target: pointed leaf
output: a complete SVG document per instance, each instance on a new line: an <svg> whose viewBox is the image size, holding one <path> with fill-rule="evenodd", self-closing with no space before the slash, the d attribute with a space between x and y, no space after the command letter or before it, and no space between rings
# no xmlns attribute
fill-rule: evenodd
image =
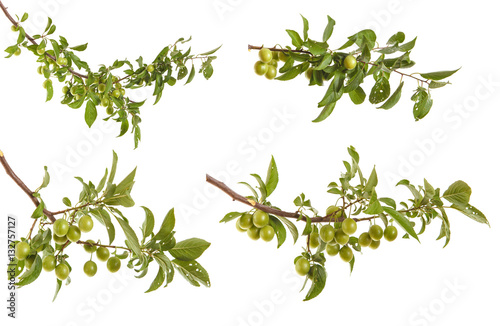
<svg viewBox="0 0 500 326"><path fill-rule="evenodd" d="M275 189L276 189L279 179L279 177L277 167L273 156L272 158L268 168L265 185L266 187L267 196L270 196Z"/></svg>
<svg viewBox="0 0 500 326"><path fill-rule="evenodd" d="M410 235L420 242L416 233L410 221L401 213L389 207L383 207L383 210L387 213Z"/></svg>
<svg viewBox="0 0 500 326"><path fill-rule="evenodd" d="M175 247L169 250L169 253L175 258L179 260L188 261L194 260L200 257L203 253L210 245L210 243L202 239L196 238L193 238L185 240L176 243Z"/></svg>
<svg viewBox="0 0 500 326"><path fill-rule="evenodd" d="M420 74L423 78L433 80L441 80L445 78L449 77L457 72L460 68L455 70L449 71L441 71L437 72L425 73Z"/></svg>
<svg viewBox="0 0 500 326"><path fill-rule="evenodd" d="M396 105L400 99L401 98L402 88L404 84L403 80L398 87L390 97L379 107L377 108L379 109L383 109L387 110L390 109Z"/></svg>
<svg viewBox="0 0 500 326"><path fill-rule="evenodd" d="M327 42L330 38L333 32L333 31L335 24L335 20L334 20L329 16L327 16L328 20L328 22L323 34L323 42Z"/></svg>
<svg viewBox="0 0 500 326"><path fill-rule="evenodd" d="M472 191L469 185L463 181L459 180L450 185L448 189L444 192L442 197L453 204L460 205L468 205Z"/></svg>

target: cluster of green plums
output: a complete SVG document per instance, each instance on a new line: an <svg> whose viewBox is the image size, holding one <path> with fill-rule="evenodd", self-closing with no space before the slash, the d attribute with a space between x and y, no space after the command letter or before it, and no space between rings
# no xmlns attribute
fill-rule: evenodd
<svg viewBox="0 0 500 326"><path fill-rule="evenodd" d="M88 215L84 215L79 218L77 225L71 224L64 218L58 219L53 223L53 240L57 245L62 246L70 242L76 242L80 241L82 232L87 233L93 229L93 219ZM120 259L116 256L110 257L109 249L91 240L86 240L83 246L86 252L93 254L94 252L98 260L102 261L107 263L107 268L110 272L115 273L120 269L121 265ZM70 272L70 268L61 257L52 254L44 257L42 261L42 269L48 272L55 271L56 277L60 280L66 280ZM29 243L25 241L19 241L15 247L15 257L20 261L24 261L26 269L30 269L36 258L38 252L43 251L44 245L37 248L33 248L37 253L34 253ZM84 264L83 270L85 274L91 277L95 275L97 271L97 266L94 261L90 260Z"/></svg>
<svg viewBox="0 0 500 326"><path fill-rule="evenodd" d="M267 48L262 48L258 54L260 60L255 63L254 68L256 74L260 76L265 76L267 79L271 80L275 78L277 74L278 64L279 60L285 62L288 57L284 52L278 51L272 51Z"/></svg>
<svg viewBox="0 0 500 326"><path fill-rule="evenodd" d="M71 84L64 86L62 90L63 94L67 96L71 95L73 97L77 100L79 100L84 96L85 96L89 89L98 96L100 101L100 105L106 108L106 113L110 115L114 113L113 102L112 98L119 98L125 96L126 92L125 88L123 88L117 77L113 76L112 78L113 82L113 86L111 90L105 94L106 90L106 81L104 77L100 78L99 81L89 86L81 84Z"/></svg>
<svg viewBox="0 0 500 326"><path fill-rule="evenodd" d="M330 256L335 256L338 254L343 261L350 262L354 256L353 252L349 245L350 236L354 234L357 230L357 224L355 220L351 218L347 218L342 221L340 228L336 228L330 224L324 224L318 231L312 232L309 236L309 248L314 249L320 246L321 242L326 244L326 253ZM362 247L368 247L372 249L377 249L380 245L380 240L383 238L390 242L394 241L397 237L398 233L397 228L391 225L388 226L384 229L376 223L370 226L368 231L360 234L357 242ZM295 267L296 271L299 275L304 276L308 274L310 270L310 261L304 257L301 257L295 261ZM342 209L333 205L326 210L326 216L331 216L333 221L342 216Z"/></svg>
<svg viewBox="0 0 500 326"><path fill-rule="evenodd" d="M121 266L121 262L119 258L115 256L110 257L110 252L108 248L95 243L93 240L87 240L84 246L85 251L92 254L94 253L99 261L107 263L105 264L109 272L114 273L118 271ZM90 260L85 263L83 268L84 272L87 276L92 277L97 273L97 265L94 261Z"/></svg>
<svg viewBox="0 0 500 326"><path fill-rule="evenodd" d="M275 232L273 227L269 223L269 214L266 212L260 210L256 210L253 214L249 213L245 213L237 220L236 225L237 230L241 232L246 232L249 237L253 240L261 239L269 243L274 238Z"/></svg>

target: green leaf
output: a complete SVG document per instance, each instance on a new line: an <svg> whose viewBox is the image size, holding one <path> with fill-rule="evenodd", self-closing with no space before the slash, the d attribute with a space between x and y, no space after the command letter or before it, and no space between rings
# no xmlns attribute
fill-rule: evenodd
<svg viewBox="0 0 500 326"><path fill-rule="evenodd" d="M325 106L321 112L312 122L319 122L323 121L330 116L334 109L336 104L336 102L331 102Z"/></svg>
<svg viewBox="0 0 500 326"><path fill-rule="evenodd" d="M366 97L366 95L363 89L360 86L355 89L355 90L348 93L351 100L355 105L358 105L363 103Z"/></svg>
<svg viewBox="0 0 500 326"><path fill-rule="evenodd" d="M324 31L323 36L323 42L327 42L330 38L333 32L333 31L335 24L335 20L333 19L329 16L327 16L328 20L328 23Z"/></svg>
<svg viewBox="0 0 500 326"><path fill-rule="evenodd" d="M285 242L286 238L286 230L282 223L276 216L270 215L269 218L269 224L274 230L276 234L278 244L277 245L278 248Z"/></svg>
<svg viewBox="0 0 500 326"><path fill-rule="evenodd" d="M441 212L441 216L437 215L442 219L441 231L440 229L440 234L437 239L438 240L442 238L442 237L446 237L445 246L444 244L443 248L447 246L450 240L451 234L450 229L450 225L448 217L443 207L438 207L438 208ZM425 223L423 223L424 229L425 227Z"/></svg>
<svg viewBox="0 0 500 326"><path fill-rule="evenodd" d="M65 196L62 200L63 204L67 206L67 207L71 207L72 206L71 203L70 199L66 197Z"/></svg>
<svg viewBox="0 0 500 326"><path fill-rule="evenodd" d="M116 187L115 192L117 194L124 194L130 191L134 183L134 180L137 168L133 168L135 169L126 176Z"/></svg>
<svg viewBox="0 0 500 326"><path fill-rule="evenodd" d="M420 242L416 233L410 221L401 213L389 207L383 207L383 210L387 213L410 235L418 241Z"/></svg>
<svg viewBox="0 0 500 326"><path fill-rule="evenodd" d="M153 255L155 259L158 263L164 269L166 276L166 282L165 287L170 283L172 282L174 275L175 270L172 263L168 257L162 253L157 253Z"/></svg>
<svg viewBox="0 0 500 326"><path fill-rule="evenodd" d="M322 55L326 53L328 49L328 44L325 42L317 42L312 40L308 40L308 41L304 43L304 46L307 46L309 50L313 55L317 56Z"/></svg>
<svg viewBox="0 0 500 326"><path fill-rule="evenodd" d="M160 240L164 238L170 234L173 230L175 225L175 218L174 209L172 208L167 214L163 221L159 231L158 232L153 238L152 240Z"/></svg>
<svg viewBox="0 0 500 326"><path fill-rule="evenodd" d="M382 76L377 81L373 87L369 96L369 101L373 104L377 104L386 100L390 95L390 84L387 78L386 78Z"/></svg>
<svg viewBox="0 0 500 326"><path fill-rule="evenodd" d="M383 197L378 199L379 201L393 208L394 209L396 209L396 203L394 199L385 197Z"/></svg>
<svg viewBox="0 0 500 326"><path fill-rule="evenodd" d="M70 47L70 49L77 51L85 51L87 48L88 43L80 45L74 47Z"/></svg>
<svg viewBox="0 0 500 326"><path fill-rule="evenodd" d="M424 177L424 185L425 193L425 197L429 199L433 198L435 194L435 189L430 184Z"/></svg>
<svg viewBox="0 0 500 326"><path fill-rule="evenodd" d="M43 216L43 211L45 207L44 203L42 200L39 205L37 207L32 214L31 218L37 219Z"/></svg>
<svg viewBox="0 0 500 326"><path fill-rule="evenodd" d="M160 266L157 274L155 278L151 284L149 288L145 293L148 293L156 290L162 285L165 280L165 272L163 268L163 267Z"/></svg>
<svg viewBox="0 0 500 326"><path fill-rule="evenodd" d="M304 228L302 235L305 236L310 234L311 232L312 234L312 224L311 220L307 215L306 218L306 226Z"/></svg>
<svg viewBox="0 0 500 326"><path fill-rule="evenodd" d="M139 241L136 234L127 221L117 216L115 216L115 217L119 223L123 230L128 242L128 246L130 247L136 256L140 258L142 260L143 255L139 243Z"/></svg>
<svg viewBox="0 0 500 326"><path fill-rule="evenodd" d="M303 22L303 30L304 40L307 40L308 38L309 23L307 19L303 16L301 15Z"/></svg>
<svg viewBox="0 0 500 326"><path fill-rule="evenodd" d="M350 273L352 274L355 262L355 257L354 255L350 261L349 260L350 269Z"/></svg>
<svg viewBox="0 0 500 326"><path fill-rule="evenodd" d="M398 49L401 52L406 52L412 50L414 48L417 38L416 36L413 40L399 46Z"/></svg>
<svg viewBox="0 0 500 326"><path fill-rule="evenodd" d="M293 222L292 223L289 219L279 216L277 216L281 221L282 222L286 225L290 232L294 240L294 244L297 242L299 235L298 229L297 228Z"/></svg>
<svg viewBox="0 0 500 326"><path fill-rule="evenodd" d="M459 180L450 185L448 189L444 192L442 197L448 201L453 204L460 205L468 205L472 191L469 185L463 181Z"/></svg>
<svg viewBox="0 0 500 326"><path fill-rule="evenodd" d="M194 261L184 261L175 259L172 261L174 265L181 275L190 283L195 286L199 286L199 282L205 286L210 288L210 281L209 276L207 272L198 262Z"/></svg>
<svg viewBox="0 0 500 326"><path fill-rule="evenodd" d="M109 244L112 244L115 238L115 229L110 217L107 211L103 209L94 209L89 212L91 213L95 216L97 220L105 226L107 231L109 240Z"/></svg>
<svg viewBox="0 0 500 326"><path fill-rule="evenodd" d="M100 181L96 189L97 194L98 193L103 189L107 179L108 174L108 170L106 167L105 174L101 180Z"/></svg>
<svg viewBox="0 0 500 326"><path fill-rule="evenodd" d="M424 73L420 74L423 78L433 80L441 80L445 78L449 77L457 72L457 71L461 69L459 67L458 69L450 71L441 71L428 73Z"/></svg>
<svg viewBox="0 0 500 326"><path fill-rule="evenodd" d="M277 167L273 156L272 158L268 168L265 185L266 189L267 196L270 196L275 189L276 189L279 179L279 177Z"/></svg>
<svg viewBox="0 0 500 326"><path fill-rule="evenodd" d="M54 52L54 53L57 59L60 55L60 51L59 44L58 45L57 41L51 39L50 41L52 45Z"/></svg>
<svg viewBox="0 0 500 326"><path fill-rule="evenodd" d="M261 199L264 200L267 198L267 188L261 177L257 174L251 174L251 176L252 176L258 181L259 185L258 189L260 190L261 194Z"/></svg>
<svg viewBox="0 0 500 326"><path fill-rule="evenodd" d="M52 20L49 16L48 19L48 21L46 27L44 31L44 33L47 32L52 25Z"/></svg>
<svg viewBox="0 0 500 326"><path fill-rule="evenodd" d="M47 166L44 166L44 175L42 183L40 187L40 189L44 188L48 186L50 182L50 176L47 169Z"/></svg>
<svg viewBox="0 0 500 326"><path fill-rule="evenodd" d="M46 90L47 91L46 102L50 101L52 99L53 95L53 85L50 81L50 83L47 83Z"/></svg>
<svg viewBox="0 0 500 326"><path fill-rule="evenodd" d="M383 109L387 110L390 109L396 105L400 99L401 98L402 88L404 84L404 81L402 81L398 87L394 92L387 100L386 102L379 107L377 108L379 109Z"/></svg>
<svg viewBox="0 0 500 326"><path fill-rule="evenodd" d="M90 129L91 125L92 126L96 119L97 115L97 111L95 106L93 102L89 100L87 103L85 113L85 120Z"/></svg>
<svg viewBox="0 0 500 326"><path fill-rule="evenodd" d="M397 185L395 186L403 185L407 187L410 191L414 197L417 202L420 202L421 198L422 200L422 196L420 193L415 187L416 186L411 185L408 180L404 179L395 184Z"/></svg>
<svg viewBox="0 0 500 326"><path fill-rule="evenodd" d="M129 193L125 193L123 194L119 194L112 197L108 198L103 201L106 205L113 206L133 207L135 204L134 200L131 197Z"/></svg>
<svg viewBox="0 0 500 326"><path fill-rule="evenodd" d="M320 265L316 264L312 266L312 284L304 300L305 301L311 300L312 299L316 297L322 292L324 288L326 283L327 273L324 267Z"/></svg>
<svg viewBox="0 0 500 326"><path fill-rule="evenodd" d="M24 13L21 19L21 22L25 22L28 18L28 16L29 18L28 13Z"/></svg>
<svg viewBox="0 0 500 326"><path fill-rule="evenodd" d="M451 83L447 82L441 82L431 81L429 85L429 88L434 89L443 87Z"/></svg>
<svg viewBox="0 0 500 326"><path fill-rule="evenodd" d="M210 51L199 54L199 56L207 56L213 54L219 50L222 46L221 44L220 46Z"/></svg>
<svg viewBox="0 0 500 326"><path fill-rule="evenodd" d="M345 86L344 91L345 93L349 93L355 90L356 90L363 80L364 74L363 70L359 68L356 68L356 72L354 76L350 79L348 84Z"/></svg>
<svg viewBox="0 0 500 326"><path fill-rule="evenodd" d="M256 198L258 198L258 195L254 188L249 184L245 182L239 182L239 184L242 184L249 188L252 192L253 196Z"/></svg>
<svg viewBox="0 0 500 326"><path fill-rule="evenodd" d="M351 146L347 148L347 150L349 154L356 163L359 163L359 155L353 146Z"/></svg>
<svg viewBox="0 0 500 326"><path fill-rule="evenodd" d="M283 74L275 78L276 80L285 81L293 79L298 76L301 72L301 67L302 66L298 65L291 68L291 69L287 71Z"/></svg>
<svg viewBox="0 0 500 326"><path fill-rule="evenodd" d="M155 219L154 221L154 216L150 209L144 206L141 206L145 212L145 219L143 223L142 228L143 239L144 239L151 235L154 229Z"/></svg>
<svg viewBox="0 0 500 326"><path fill-rule="evenodd" d="M185 84L185 85L189 83L194 79L195 75L195 69L194 64L193 64L189 75L187 80Z"/></svg>
<svg viewBox="0 0 500 326"><path fill-rule="evenodd" d="M468 204L466 205L460 205L452 204L450 207L459 211L473 220L477 222L489 225L489 222L483 213L473 206Z"/></svg>
<svg viewBox="0 0 500 326"><path fill-rule="evenodd" d="M174 248L170 249L169 252L173 257L179 260L188 261L194 260L200 257L203 253L210 245L210 243L202 239L196 238L192 238L179 242L177 242Z"/></svg>
<svg viewBox="0 0 500 326"><path fill-rule="evenodd" d="M300 36L296 31L287 29L286 31L291 38L292 42L293 45L297 48L298 48L302 47L303 43L304 43Z"/></svg>
<svg viewBox="0 0 500 326"><path fill-rule="evenodd" d="M243 213L237 212L231 212L227 214L224 217L219 223L226 223L237 218L238 218L243 215Z"/></svg>
<svg viewBox="0 0 500 326"><path fill-rule="evenodd" d="M113 151L113 157L112 164L109 176L108 183L111 184L113 183L116 171L118 159L118 157L115 151Z"/></svg>
<svg viewBox="0 0 500 326"><path fill-rule="evenodd" d="M372 194L368 206L365 210L364 212L365 214L374 215L379 214L383 212L383 209L378 199L377 200L377 195L374 189L372 192Z"/></svg>
<svg viewBox="0 0 500 326"><path fill-rule="evenodd" d="M425 89L421 88L419 88L416 92L411 98L415 103L413 108L413 112L415 120L419 120L425 117L429 112L432 106L433 102L429 94Z"/></svg>
<svg viewBox="0 0 500 326"><path fill-rule="evenodd" d="M391 36L388 41L387 44L388 45L396 44L404 42L405 38L405 34L402 32L397 32L397 33Z"/></svg>
<svg viewBox="0 0 500 326"><path fill-rule="evenodd" d="M30 269L26 270L19 278L17 285L19 288L23 286L27 285L35 281L39 276L41 272L42 268L42 260L39 255L36 255L35 261L33 263Z"/></svg>
<svg viewBox="0 0 500 326"><path fill-rule="evenodd" d="M57 297L58 294L60 290L62 285L62 281L58 279L57 278L56 288L54 296L52 302L54 302Z"/></svg>
<svg viewBox="0 0 500 326"><path fill-rule="evenodd" d="M322 60L319 65L314 68L314 70L322 70L329 66L331 63L333 59L332 55L330 53L326 53L323 57Z"/></svg>
<svg viewBox="0 0 500 326"><path fill-rule="evenodd" d="M374 167L368 180L365 186L365 191L369 193L371 193L373 189L377 186L378 182L378 179L375 167Z"/></svg>

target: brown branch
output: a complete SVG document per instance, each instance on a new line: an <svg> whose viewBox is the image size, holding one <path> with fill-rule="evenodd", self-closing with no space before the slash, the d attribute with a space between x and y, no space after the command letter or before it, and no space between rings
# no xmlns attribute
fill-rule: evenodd
<svg viewBox="0 0 500 326"><path fill-rule="evenodd" d="M308 51L302 50L292 50L280 48L272 47L273 48L268 48L269 50L279 52L291 52L298 53L307 54L312 56L312 53ZM394 72L403 76L412 78L423 83L430 84L429 80L425 80L421 79L409 74L404 73L398 70L391 70ZM258 46L248 45L248 49L251 50L259 50L263 48L263 46ZM359 60L357 60L358 62L371 65L374 66L380 66L376 64L371 62L367 62ZM382 48L375 48L371 50L384 49Z"/></svg>
<svg viewBox="0 0 500 326"><path fill-rule="evenodd" d="M4 168L6 172L7 175L12 178L15 183L28 195L35 206L37 207L40 205L40 201L33 195L33 193L24 183L14 172L6 160L2 151L0 151L0 162ZM45 216L49 218L51 222L55 222L55 218L53 213L44 208L43 212Z"/></svg>
<svg viewBox="0 0 500 326"><path fill-rule="evenodd" d="M224 192L234 200L232 201L238 201L252 207L271 214L283 217L299 220L305 221L302 215L298 212L288 212L284 211L255 202L237 193L222 182L214 178L207 174L206 177L206 181ZM346 219L345 215L334 219L331 215L329 216L319 217L315 217L311 218L311 222L314 223L330 222L332 221L341 222ZM377 215L364 218L353 218L353 220L358 221L362 221L374 219L380 216ZM344 210L354 204L363 200L364 199L359 199L354 202L349 203L342 208Z"/></svg>

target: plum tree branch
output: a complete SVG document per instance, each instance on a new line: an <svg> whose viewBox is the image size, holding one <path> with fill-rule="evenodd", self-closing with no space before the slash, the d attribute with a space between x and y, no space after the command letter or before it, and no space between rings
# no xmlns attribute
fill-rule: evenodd
<svg viewBox="0 0 500 326"><path fill-rule="evenodd" d="M1 0L0 2L0 7L6 16L14 26L18 27L19 23L11 16L7 9L2 2ZM69 68L68 66L63 66L67 68L69 72L75 76L85 79L89 78L88 77L87 75L84 75L77 72ZM38 44L34 38L29 35L29 34L25 33L26 38L34 45L38 46ZM51 59L55 62L57 61L57 58L45 52L44 56L45 55Z"/></svg>
<svg viewBox="0 0 500 326"><path fill-rule="evenodd" d="M40 205L40 201L34 195L34 194L18 176L14 172L8 163L2 151L0 151L0 162L4 168L8 176L28 195L35 206L37 207ZM55 222L55 218L53 213L44 208L43 213L48 217L51 222Z"/></svg>
<svg viewBox="0 0 500 326"><path fill-rule="evenodd" d="M270 214L293 219L305 221L304 217L301 213L297 212L288 212L284 211L255 202L239 194L230 188L224 183L214 178L207 174L206 177L206 181L224 192L235 201L237 201ZM325 216L323 217L315 217L311 218L311 223L318 223L329 222L333 221L342 222L347 217L343 216L336 218L331 217L333 216ZM379 215L362 218L353 218L353 220L357 221L362 221L371 220L379 217ZM353 205L362 201L364 199L359 199L343 206L342 208L345 212L345 209Z"/></svg>
<svg viewBox="0 0 500 326"><path fill-rule="evenodd" d="M273 47L268 49L275 52L290 52L306 54L312 56L312 53L308 51L302 50L292 50L285 48L279 48ZM398 70L394 69L392 71L402 76L412 78L422 83L430 84L429 80L427 80L421 79L409 74L404 73ZM248 45L248 49L251 50L259 50L265 47L261 46L258 46ZM357 60L358 62L374 66L380 66L376 64L371 62L366 62L361 60Z"/></svg>

